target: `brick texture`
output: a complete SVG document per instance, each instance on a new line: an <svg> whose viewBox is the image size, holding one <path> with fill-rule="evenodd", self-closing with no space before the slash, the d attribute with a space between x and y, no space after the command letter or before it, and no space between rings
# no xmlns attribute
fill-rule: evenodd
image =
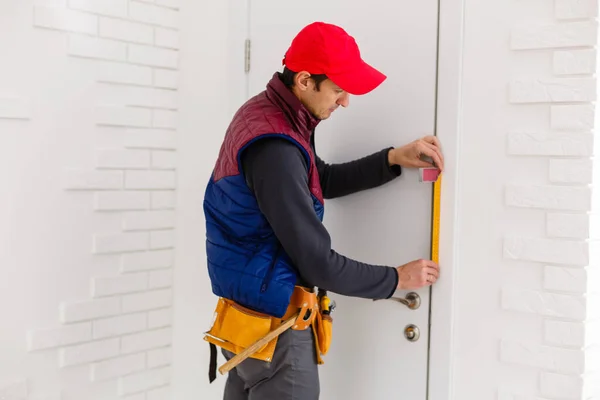
<svg viewBox="0 0 600 400"><path fill-rule="evenodd" d="M503 199L508 209L514 209L528 221L506 232L503 249L506 263L533 264L539 273L539 282L526 280L504 285L501 292L501 305L506 312L531 314L542 322L543 329L541 341L532 340L517 342L505 335L500 341L500 360L509 368L528 371L531 381L522 387L506 382L499 383L499 400L579 400L596 398L600 392L593 393L593 382L600 381L600 349L592 338L600 335L600 330L595 323L600 315L600 305L596 292L600 251L595 238L599 220L596 216L598 163L595 156L598 152L596 102L598 90L596 81L597 57L598 4L596 0L556 0L547 5L553 8L553 16L546 16L532 17L528 13L511 32L510 49L524 59L509 64L513 73L508 84L508 103L532 119L541 130L529 130L522 118L510 119L507 138L507 156L536 160L541 169L523 167L517 181L506 183ZM547 54L547 63L536 64L534 58L542 53ZM519 329L518 320L514 319L514 329ZM521 68L526 62L530 69Z"/></svg>
<svg viewBox="0 0 600 400"><path fill-rule="evenodd" d="M98 31L98 20L97 16L72 10L66 9L61 7L43 6L39 5L34 7L34 14L33 25L37 27L44 28L95 35Z"/></svg>
<svg viewBox="0 0 600 400"><path fill-rule="evenodd" d="M145 230L169 228L174 228L175 222L175 213L172 211L141 211L139 212L129 212L124 215L123 226L124 230Z"/></svg>
<svg viewBox="0 0 600 400"><path fill-rule="evenodd" d="M175 243L175 234L174 230L163 230L159 231L155 231L151 232L150 241L150 249L161 249L170 248L174 247Z"/></svg>
<svg viewBox="0 0 600 400"><path fill-rule="evenodd" d="M147 400L169 400L170 398L170 388L169 386L165 386L163 387L162 387L150 390L147 393Z"/></svg>
<svg viewBox="0 0 600 400"><path fill-rule="evenodd" d="M175 49L179 49L179 35L177 31L168 29L160 28L156 27L155 30L155 43L157 46Z"/></svg>
<svg viewBox="0 0 600 400"><path fill-rule="evenodd" d="M150 152L143 150L113 149L101 149L97 151L97 167L100 169L147 169L150 165Z"/></svg>
<svg viewBox="0 0 600 400"><path fill-rule="evenodd" d="M168 169L172 170L176 169L177 163L177 153L170 151L152 151L152 169Z"/></svg>
<svg viewBox="0 0 600 400"><path fill-rule="evenodd" d="M130 375L120 378L119 385L119 394L122 395L128 394L159 387L170 383L170 367L164 367L162 368L154 369L143 372Z"/></svg>
<svg viewBox="0 0 600 400"><path fill-rule="evenodd" d="M153 80L152 69L149 67L134 65L112 62L100 62L96 61L95 66L97 82L113 83L151 86Z"/></svg>
<svg viewBox="0 0 600 400"><path fill-rule="evenodd" d="M148 109L131 107L103 106L97 107L96 116L96 121L98 125L119 126L144 127L152 127L152 111Z"/></svg>
<svg viewBox="0 0 600 400"><path fill-rule="evenodd" d="M554 372L569 374L577 374L585 372L585 359L583 353L577 349L570 349L539 345L535 344L510 341L502 341L500 354L502 361L513 364L538 368Z"/></svg>
<svg viewBox="0 0 600 400"><path fill-rule="evenodd" d="M130 335L121 338L121 353L133 353L154 348L166 346L171 344L172 333L170 328L161 328L163 329L149 331L141 333Z"/></svg>
<svg viewBox="0 0 600 400"><path fill-rule="evenodd" d="M167 289L168 290L161 290L151 291L144 293L127 295L122 298L122 302L123 312L133 312L156 309L171 306L172 297L171 290Z"/></svg>
<svg viewBox="0 0 600 400"><path fill-rule="evenodd" d="M564 78L544 79L543 78L532 80L519 80L511 82L510 87L510 101L513 103L544 103L567 102L590 102L595 100L596 96L596 83L594 78Z"/></svg>
<svg viewBox="0 0 600 400"><path fill-rule="evenodd" d="M551 159L549 167L549 178L551 182L556 183L588 184L592 184L592 159L576 159L572 160L566 159Z"/></svg>
<svg viewBox="0 0 600 400"><path fill-rule="evenodd" d="M160 250L154 251L136 253L126 254L122 257L121 267L123 272L133 272L138 271L158 269L172 267L174 260L174 255L172 250Z"/></svg>
<svg viewBox="0 0 600 400"><path fill-rule="evenodd" d="M155 110L153 114L153 126L157 128L164 128L175 129L177 125L177 113L172 111L162 110Z"/></svg>
<svg viewBox="0 0 600 400"><path fill-rule="evenodd" d="M508 154L513 155L538 156L591 156L593 153L594 135L588 133L556 132L549 133L531 132L511 132L508 137Z"/></svg>
<svg viewBox="0 0 600 400"><path fill-rule="evenodd" d="M128 334L145 330L147 326L147 318L145 313L139 313L137 314L130 314L109 318L97 320L93 322L93 335L94 339L99 339Z"/></svg>
<svg viewBox="0 0 600 400"><path fill-rule="evenodd" d="M146 358L145 354L135 354L116 358L92 364L91 366L91 377L92 381L101 381L127 375L144 370L146 367Z"/></svg>
<svg viewBox="0 0 600 400"><path fill-rule="evenodd" d="M117 171L84 171L70 170L64 172L64 185L66 189L77 190L88 190L95 189L100 190L104 189L108 190L115 189L122 189L124 177L123 172Z"/></svg>
<svg viewBox="0 0 600 400"><path fill-rule="evenodd" d="M95 193L94 208L99 211L115 211L138 210L145 210L150 208L151 196L150 192L136 191L107 191L103 192L99 192Z"/></svg>
<svg viewBox="0 0 600 400"><path fill-rule="evenodd" d="M511 35L510 47L514 50L539 49L552 48L590 46L595 45L597 40L596 36L597 26L594 21L579 21L550 24L535 24L529 23L514 29Z"/></svg>
<svg viewBox="0 0 600 400"><path fill-rule="evenodd" d="M30 25L36 32L27 42L29 47L42 42L54 58L60 60L60 70L68 75L75 71L76 87L66 84L64 97L60 91L53 92L53 99L61 108L54 125L40 118L37 125L52 127L45 135L76 129L87 148L68 150L73 153L91 154L90 164L68 164L73 157L58 158L63 195L81 199L73 209L73 220L89 227L85 248L74 249L81 274L90 271L89 281L82 290L64 291L70 297L58 305L56 325L32 327L26 331L26 350L52 352L57 368L63 368L65 374L55 392L48 391L44 382L34 382L35 392L30 392L26 379L0 384L0 399L59 400L71 389L61 387L77 377L76 397L99 396L106 399L143 400L167 399L170 391L172 330L172 291L175 244L176 166L177 161L179 34L179 0L44 0L36 1L29 13ZM0 120L34 120L44 110L37 110L39 93L26 91L18 92L0 92ZM46 82L60 82L66 75L51 76L43 64L38 66ZM78 110L67 108L76 103ZM63 204L57 196L55 204Z"/></svg>
<svg viewBox="0 0 600 400"><path fill-rule="evenodd" d="M148 312L148 327L152 329L153 328L159 328L171 325L172 319L172 312L170 308L156 310Z"/></svg>
<svg viewBox="0 0 600 400"><path fill-rule="evenodd" d="M546 232L549 237L572 238L579 238L584 239L590 237L590 223L588 214L576 213L560 213L548 212L546 220Z"/></svg>
<svg viewBox="0 0 600 400"><path fill-rule="evenodd" d="M577 266L584 266L588 264L589 260L589 245L586 241L546 239L544 238L529 238L512 236L506 238L504 242L504 255L507 259L542 262L549 262Z"/></svg>
<svg viewBox="0 0 600 400"><path fill-rule="evenodd" d="M70 8L77 9L97 14L120 17L125 17L127 14L127 0L68 0Z"/></svg>
<svg viewBox="0 0 600 400"><path fill-rule="evenodd" d="M557 105L551 106L551 128L561 130L588 130L592 129L594 125L595 107L591 104L585 104L581 105Z"/></svg>
<svg viewBox="0 0 600 400"><path fill-rule="evenodd" d="M544 339L547 344L560 346L584 347L585 343L586 326L584 322L571 322L555 320L549 320L551 319L545 321L544 326Z"/></svg>
<svg viewBox="0 0 600 400"><path fill-rule="evenodd" d="M156 68L158 69L154 69L154 85L157 87L173 89L177 88L178 83L177 82L177 72L165 69L160 69Z"/></svg>
<svg viewBox="0 0 600 400"><path fill-rule="evenodd" d="M151 209L171 209L175 208L176 204L176 195L175 191L154 191L151 195Z"/></svg>
<svg viewBox="0 0 600 400"><path fill-rule="evenodd" d="M167 171L127 171L125 178L125 188L130 189L173 189L176 187L175 182L175 173Z"/></svg>
<svg viewBox="0 0 600 400"><path fill-rule="evenodd" d="M165 27L176 28L178 27L178 12L153 5L134 1L132 0L129 5L129 14L131 19L142 22L161 26Z"/></svg>
<svg viewBox="0 0 600 400"><path fill-rule="evenodd" d="M559 75L590 74L594 72L596 67L596 51L592 49L585 49L581 50L559 51L554 52L553 61L553 68L554 74Z"/></svg>
<svg viewBox="0 0 600 400"><path fill-rule="evenodd" d="M168 365L170 365L172 356L172 352L170 347L166 347L168 348L164 348L148 351L147 355L148 368L153 368Z"/></svg>
<svg viewBox="0 0 600 400"><path fill-rule="evenodd" d="M106 298L108 299L103 299L83 301L64 303L62 304L60 309L61 313L61 320L65 323L88 320L115 315L120 312L120 303L118 298Z"/></svg>
<svg viewBox="0 0 600 400"><path fill-rule="evenodd" d="M150 289L170 287L172 284L173 277L172 270L162 270L158 271L154 271L149 273L149 280L148 285Z"/></svg>
<svg viewBox="0 0 600 400"><path fill-rule="evenodd" d="M92 337L92 327L91 323L78 323L61 327L28 331L28 350L30 351L54 348L67 345L89 341Z"/></svg>
<svg viewBox="0 0 600 400"><path fill-rule="evenodd" d="M509 310L524 313L534 314L551 317L556 317L577 320L584 320L586 316L586 297L580 296L527 290L509 287L505 287L502 291L502 306L505 310Z"/></svg>
<svg viewBox="0 0 600 400"><path fill-rule="evenodd" d="M509 185L506 189L506 204L510 206L517 207L540 208L556 210L583 211L587 211L591 210L591 205L592 193L590 188L586 187L556 186L525 186Z"/></svg>
<svg viewBox="0 0 600 400"><path fill-rule="evenodd" d="M60 350L60 358L59 365L62 367L77 365L107 359L119 355L119 339L108 339L80 345L65 347Z"/></svg>
<svg viewBox="0 0 600 400"><path fill-rule="evenodd" d="M143 232L131 232L129 233L107 234L99 234L94 236L94 242L93 251L100 254L107 253L133 252L148 249L149 238L147 233Z"/></svg>
<svg viewBox="0 0 600 400"><path fill-rule="evenodd" d="M152 27L143 24L135 23L123 20L103 17L101 17L99 21L99 35L103 37L122 40L135 43L152 44L154 40L154 33Z"/></svg>
<svg viewBox="0 0 600 400"><path fill-rule="evenodd" d="M133 63L158 67L175 69L178 65L178 52L174 50L138 45L129 45L129 54L128 61Z"/></svg>
<svg viewBox="0 0 600 400"><path fill-rule="evenodd" d="M85 36L81 35L70 35L68 43L68 52L70 55L89 58L94 58L115 61L125 61L127 56L127 45L121 42L112 40Z"/></svg>
<svg viewBox="0 0 600 400"><path fill-rule="evenodd" d="M556 18L560 20L590 18L595 18L598 14L598 5L596 0L555 0L555 12Z"/></svg>

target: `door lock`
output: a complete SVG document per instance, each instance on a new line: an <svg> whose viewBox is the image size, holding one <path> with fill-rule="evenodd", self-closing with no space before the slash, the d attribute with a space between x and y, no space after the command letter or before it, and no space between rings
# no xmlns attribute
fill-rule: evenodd
<svg viewBox="0 0 600 400"><path fill-rule="evenodd" d="M407 340L412 342L416 342L419 338L420 336L420 332L419 328L415 325L406 325L404 332L404 334Z"/></svg>

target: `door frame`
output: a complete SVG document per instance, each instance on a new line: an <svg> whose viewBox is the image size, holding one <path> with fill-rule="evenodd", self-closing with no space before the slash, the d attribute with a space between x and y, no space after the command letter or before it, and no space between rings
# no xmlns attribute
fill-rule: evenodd
<svg viewBox="0 0 600 400"><path fill-rule="evenodd" d="M454 400L453 374L455 365L455 341L454 318L457 308L455 289L458 281L458 242L459 234L458 197L460 180L458 175L460 158L462 95L462 69L465 0L438 0L438 48L435 127L435 133L442 143L445 159L446 173L444 174L442 186L439 260L442 274L435 286L431 288L430 310L429 351L427 400ZM228 23L228 92L230 100L231 115L248 94L244 54L245 42L249 37L249 0L228 0L230 13Z"/></svg>

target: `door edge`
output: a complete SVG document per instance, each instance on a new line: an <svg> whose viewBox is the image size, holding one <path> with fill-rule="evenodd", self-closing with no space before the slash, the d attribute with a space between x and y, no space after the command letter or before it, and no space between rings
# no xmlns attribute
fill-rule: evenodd
<svg viewBox="0 0 600 400"><path fill-rule="evenodd" d="M459 219L457 214L459 186L461 125L462 87L462 66L465 0L438 0L438 56L436 106L436 134L441 142L445 159L444 179L442 183L439 251L440 279L432 289L431 299L430 332L430 341L428 371L428 400L454 400L453 378L455 370L455 334L454 323L457 306L455 298L458 276L458 239Z"/></svg>

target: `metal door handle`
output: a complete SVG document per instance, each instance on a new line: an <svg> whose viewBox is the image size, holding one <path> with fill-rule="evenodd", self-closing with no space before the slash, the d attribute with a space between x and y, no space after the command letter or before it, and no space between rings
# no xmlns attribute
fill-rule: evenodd
<svg viewBox="0 0 600 400"><path fill-rule="evenodd" d="M411 292L407 294L405 298L395 298L393 297L389 299L392 300L397 301L405 305L410 309L415 310L419 308L421 303L421 300L419 295L415 292Z"/></svg>

